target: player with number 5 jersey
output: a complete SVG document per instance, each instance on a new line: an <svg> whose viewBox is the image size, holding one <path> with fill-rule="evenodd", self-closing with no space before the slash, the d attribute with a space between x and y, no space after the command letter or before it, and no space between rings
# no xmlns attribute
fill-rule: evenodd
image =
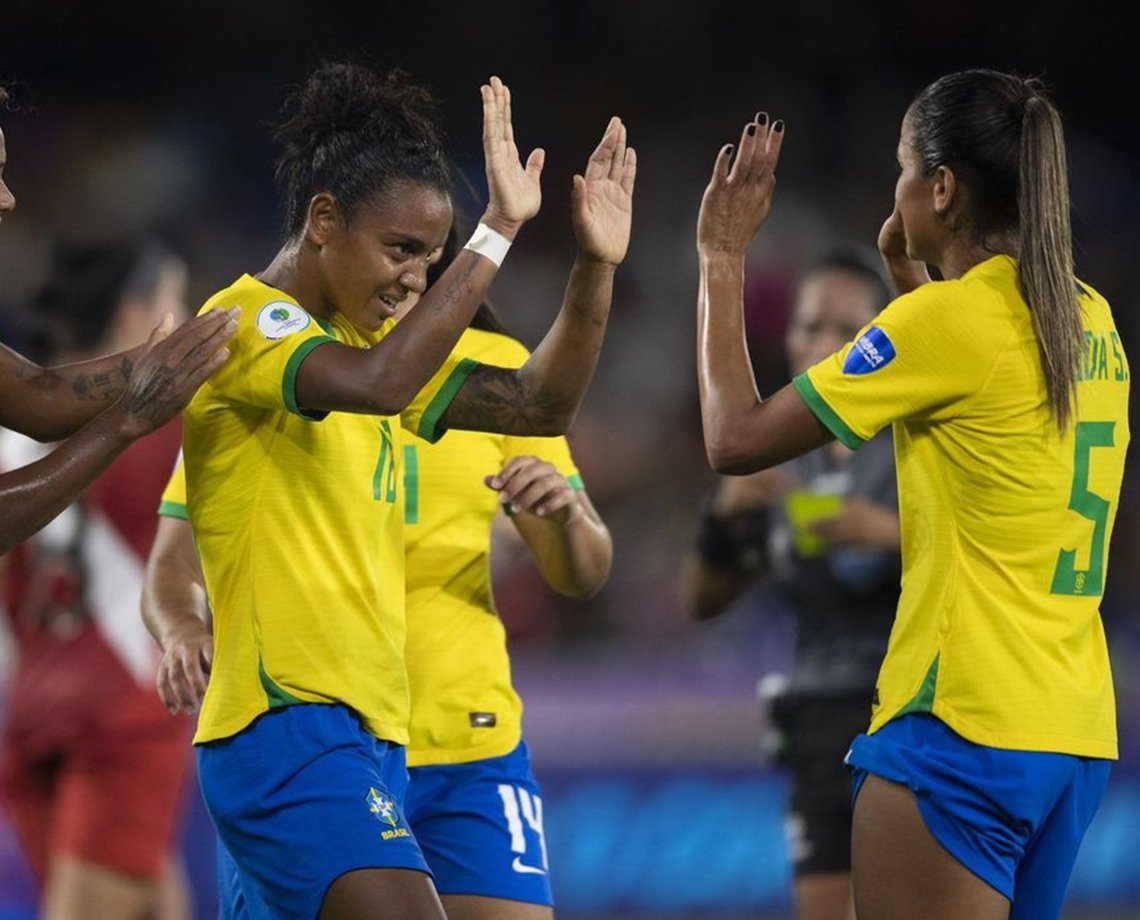
<svg viewBox="0 0 1140 920"><path fill-rule="evenodd" d="M899 490L903 569L902 590L867 734L858 737L846 759L856 774L852 877L860 920L895 917L1043 920L1057 917L1081 839L1100 801L1117 747L1112 679L1099 609L1128 441L1129 368L1107 301L1073 273L1064 146L1059 117L1038 82L987 70L945 76L917 95L902 123L895 208L880 233L880 250L902 294L845 347L763 402L752 387L739 313L744 248L768 215L783 127L755 120L746 127L734 164L723 149L704 197L698 234L702 273L698 359L703 418L710 461L722 472L745 472L783 462L834 437L855 450L885 426L893 426ZM931 282L925 264L937 265L943 280Z"/></svg>

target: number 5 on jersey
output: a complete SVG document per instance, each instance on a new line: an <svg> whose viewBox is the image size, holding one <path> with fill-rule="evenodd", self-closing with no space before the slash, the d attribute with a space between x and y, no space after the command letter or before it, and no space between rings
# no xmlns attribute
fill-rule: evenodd
<svg viewBox="0 0 1140 920"><path fill-rule="evenodd" d="M1094 523L1089 557L1089 569L1077 570L1075 566L1076 550L1062 548L1059 553L1050 590L1052 594L1100 596L1103 592L1105 561L1105 548L1110 502L1101 496L1089 491L1090 461L1093 448L1109 448L1114 446L1114 421L1086 421L1076 425L1074 471L1068 508Z"/></svg>

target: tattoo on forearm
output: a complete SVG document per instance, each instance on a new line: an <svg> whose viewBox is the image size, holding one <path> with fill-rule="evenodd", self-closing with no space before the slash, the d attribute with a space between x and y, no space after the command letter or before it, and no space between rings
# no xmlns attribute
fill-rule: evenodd
<svg viewBox="0 0 1140 920"><path fill-rule="evenodd" d="M115 399L121 394L123 386L126 381L120 376L118 371L81 372L72 379L72 391L76 398L83 401L92 401L107 402Z"/></svg>
<svg viewBox="0 0 1140 920"><path fill-rule="evenodd" d="M481 366L472 372L446 413L445 422L449 427L512 434L542 434L558 424L559 414L552 400L536 392L529 392L517 373L497 367Z"/></svg>
<svg viewBox="0 0 1140 920"><path fill-rule="evenodd" d="M462 265L462 272L458 278L448 284L442 293L442 304L438 306L434 312L438 314L442 308L454 305L470 287L470 278L473 273L478 261L479 256L474 256Z"/></svg>

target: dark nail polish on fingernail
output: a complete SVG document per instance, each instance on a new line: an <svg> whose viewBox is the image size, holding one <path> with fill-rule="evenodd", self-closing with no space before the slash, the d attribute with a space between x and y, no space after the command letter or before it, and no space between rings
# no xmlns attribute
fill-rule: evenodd
<svg viewBox="0 0 1140 920"><path fill-rule="evenodd" d="M773 125L773 130L777 132L782 132L784 129L784 122L781 120L777 120Z"/></svg>
<svg viewBox="0 0 1140 920"><path fill-rule="evenodd" d="M734 145L732 144L728 144L725 149L727 153L731 154L732 153L734 149Z"/></svg>
<svg viewBox="0 0 1140 920"><path fill-rule="evenodd" d="M768 117L766 113L762 112L757 114L756 119L757 123L762 126L766 125L768 121Z"/></svg>
<svg viewBox="0 0 1140 920"><path fill-rule="evenodd" d="M753 124L749 124L746 129L746 133L750 136L755 135L757 125Z"/></svg>

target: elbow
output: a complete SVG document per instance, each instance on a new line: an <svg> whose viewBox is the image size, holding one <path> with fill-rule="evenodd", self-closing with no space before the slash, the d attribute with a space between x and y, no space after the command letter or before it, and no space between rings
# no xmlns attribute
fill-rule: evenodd
<svg viewBox="0 0 1140 920"><path fill-rule="evenodd" d="M572 600L583 601L591 599L599 593L608 580L608 571L599 577L591 579L581 579L552 585L553 590L557 593Z"/></svg>
<svg viewBox="0 0 1140 920"><path fill-rule="evenodd" d="M755 451L742 443L737 439L716 439L708 438L706 442L706 457L711 468L720 475L744 475L758 471L767 467L762 458L757 456Z"/></svg>
<svg viewBox="0 0 1140 920"><path fill-rule="evenodd" d="M575 409L570 411L550 415L540 416L535 419L535 436L552 437L566 435L571 429L576 418L577 413Z"/></svg>

